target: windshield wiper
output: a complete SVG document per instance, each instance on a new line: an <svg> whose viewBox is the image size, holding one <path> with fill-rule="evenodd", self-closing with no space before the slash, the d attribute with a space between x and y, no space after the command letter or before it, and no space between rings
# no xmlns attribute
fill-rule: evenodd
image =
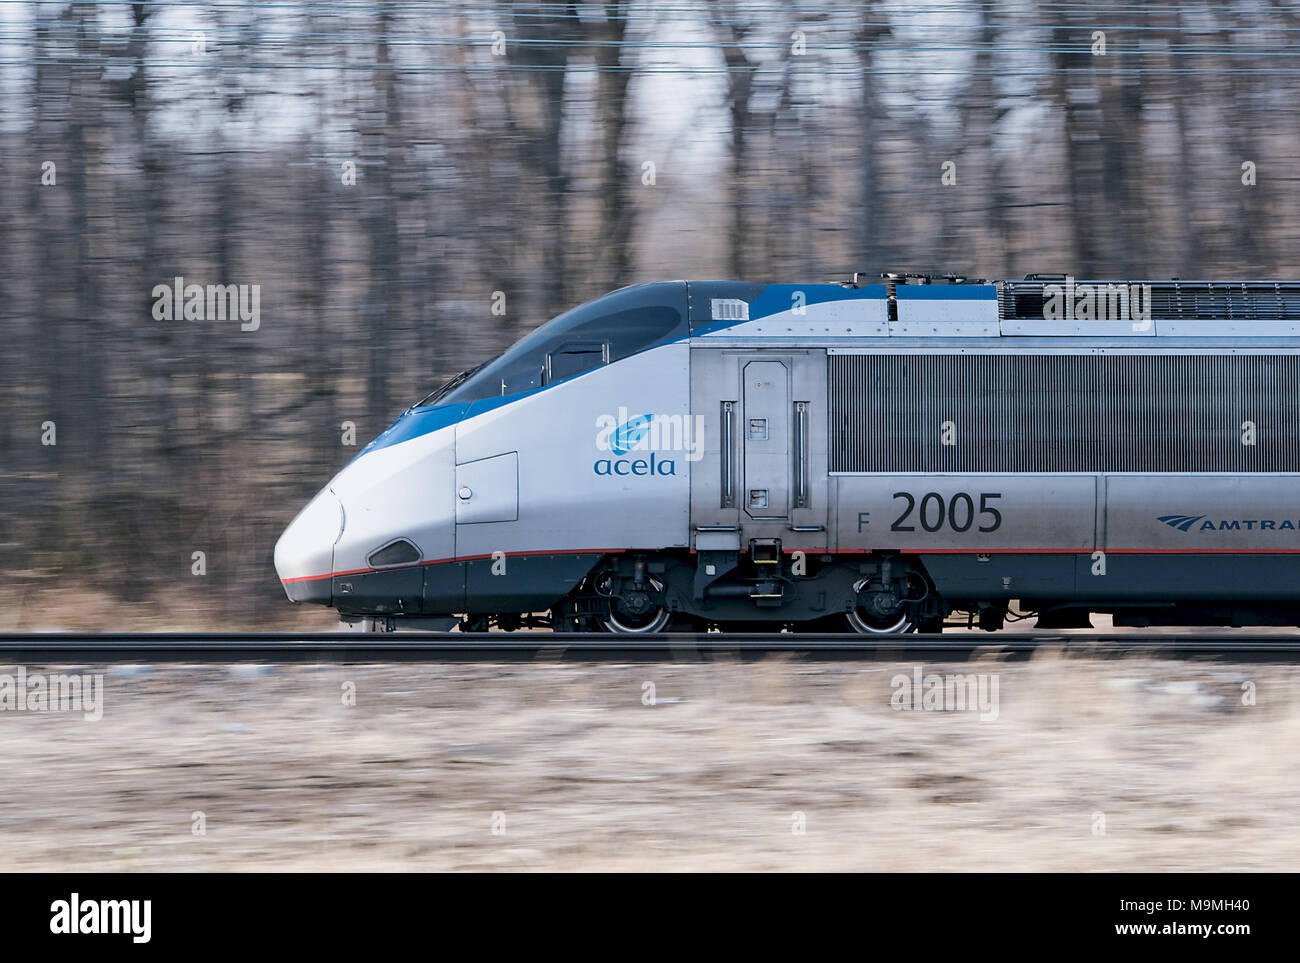
<svg viewBox="0 0 1300 963"><path fill-rule="evenodd" d="M431 405L462 384L469 378L486 366L487 362L481 364L456 375L416 404L411 406L413 408L426 407Z"/></svg>

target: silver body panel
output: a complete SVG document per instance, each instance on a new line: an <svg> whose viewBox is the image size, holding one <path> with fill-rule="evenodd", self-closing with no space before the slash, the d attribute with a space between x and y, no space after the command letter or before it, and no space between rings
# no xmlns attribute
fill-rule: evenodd
<svg viewBox="0 0 1300 963"><path fill-rule="evenodd" d="M836 474L830 477L835 491L835 517L833 550L840 552L902 551L906 552L961 551L973 553L1047 551L1090 553L1097 545L1097 477L1090 475L1039 475L941 474L920 473L881 475Z"/></svg>
<svg viewBox="0 0 1300 963"><path fill-rule="evenodd" d="M621 408L630 414L684 419L688 413L688 349L685 343L665 345L457 423L455 443L458 475L463 477L508 452L517 452L518 501L516 518L482 519L472 517L457 518L455 555L459 558L491 556L495 551L510 554L649 548L688 547L689 451L673 450L676 435L646 436L624 454L600 448L600 417L617 418ZM648 474L653 456L654 474Z"/></svg>

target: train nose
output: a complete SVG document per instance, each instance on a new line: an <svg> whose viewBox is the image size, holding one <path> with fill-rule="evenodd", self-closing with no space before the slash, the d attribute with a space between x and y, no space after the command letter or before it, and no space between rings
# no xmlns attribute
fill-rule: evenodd
<svg viewBox="0 0 1300 963"><path fill-rule="evenodd" d="M291 522L277 542L274 553L275 568L289 598L294 601L310 601L328 604L331 600L331 578L334 546L342 532L345 520L342 504L328 487L316 495Z"/></svg>

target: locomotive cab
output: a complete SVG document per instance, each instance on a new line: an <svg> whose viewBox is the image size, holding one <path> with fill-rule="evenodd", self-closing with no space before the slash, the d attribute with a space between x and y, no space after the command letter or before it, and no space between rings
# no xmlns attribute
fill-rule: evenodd
<svg viewBox="0 0 1300 963"><path fill-rule="evenodd" d="M417 626L422 618L446 621L455 613L543 610L570 591L606 550L631 534L598 524L583 534L561 520L602 499L625 497L616 480L593 492L593 458L564 459L561 453L593 447L598 417L628 403L650 412L685 403L686 283L672 282L628 287L578 307L537 328L499 356L457 376L410 407L351 461L287 528L276 546L276 567L290 600L334 605L345 618L365 615ZM638 365L636 357L662 347L677 355L675 380L653 374L665 361ZM681 541L685 541L685 498L672 495L682 502ZM685 473L675 479L684 497Z"/></svg>

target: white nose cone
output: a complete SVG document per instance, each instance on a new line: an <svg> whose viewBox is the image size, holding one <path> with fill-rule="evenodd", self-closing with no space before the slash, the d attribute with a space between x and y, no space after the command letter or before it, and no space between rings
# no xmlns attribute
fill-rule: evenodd
<svg viewBox="0 0 1300 963"><path fill-rule="evenodd" d="M274 555L274 563L279 578L284 581L329 575L332 571L333 547L342 531L344 520L341 502L326 488L316 495L302 510L288 526L276 544Z"/></svg>

